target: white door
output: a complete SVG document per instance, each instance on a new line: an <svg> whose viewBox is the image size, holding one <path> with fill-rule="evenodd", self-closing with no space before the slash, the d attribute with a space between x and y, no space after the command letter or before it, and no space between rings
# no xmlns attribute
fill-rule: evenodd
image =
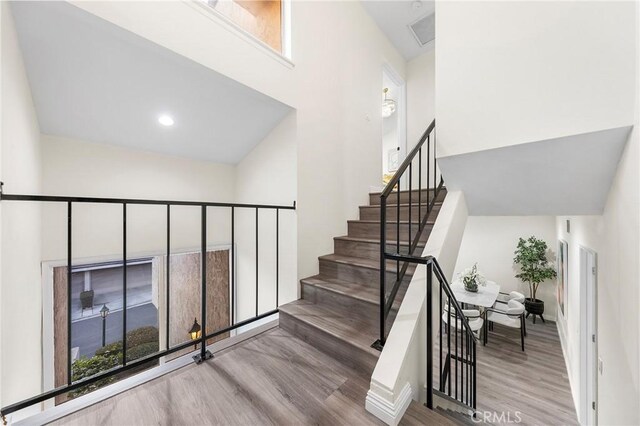
<svg viewBox="0 0 640 426"><path fill-rule="evenodd" d="M580 247L580 255L581 311L582 346L581 375L584 385L582 399L582 415L583 423L590 426L597 424L597 377L598 371L597 330L597 288L596 284L597 272L596 253L586 248Z"/></svg>

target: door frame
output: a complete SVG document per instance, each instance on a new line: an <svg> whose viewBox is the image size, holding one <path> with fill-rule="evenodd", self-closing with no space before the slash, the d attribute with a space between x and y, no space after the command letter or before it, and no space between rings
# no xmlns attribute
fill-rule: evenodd
<svg viewBox="0 0 640 426"><path fill-rule="evenodd" d="M385 62L382 67L382 74L387 76L399 89L398 96L395 100L397 104L397 113L398 127L397 131L398 137L398 144L400 148L400 162L406 158L407 152L407 111L406 106L407 102L406 83L404 79L390 64ZM382 120L381 125L380 134L382 135L384 131Z"/></svg>
<svg viewBox="0 0 640 426"><path fill-rule="evenodd" d="M580 351L581 355L580 360L580 401L581 411L580 416L583 424L591 426L598 424L598 349L597 316L597 253L587 247L579 246L580 257L579 261L580 269L580 331L581 339ZM595 402L595 409L591 406Z"/></svg>

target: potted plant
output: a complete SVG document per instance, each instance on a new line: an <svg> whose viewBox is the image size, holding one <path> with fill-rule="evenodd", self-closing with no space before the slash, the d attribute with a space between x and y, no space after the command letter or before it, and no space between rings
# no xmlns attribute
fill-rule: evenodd
<svg viewBox="0 0 640 426"><path fill-rule="evenodd" d="M552 263L547 258L547 245L545 241L538 239L533 235L526 240L520 237L515 252L514 262L518 267L520 272L515 276L528 285L530 297L525 299L525 307L527 312L534 315L534 321L537 314L544 320L542 316L544 312L544 301L540 300L536 297L538 288L541 283L556 277L556 271Z"/></svg>
<svg viewBox="0 0 640 426"><path fill-rule="evenodd" d="M466 291L473 292L478 292L478 285L485 285L486 281L484 277L478 272L477 267L477 263L475 263L472 268L467 268L461 273L460 273L459 277L463 284Z"/></svg>

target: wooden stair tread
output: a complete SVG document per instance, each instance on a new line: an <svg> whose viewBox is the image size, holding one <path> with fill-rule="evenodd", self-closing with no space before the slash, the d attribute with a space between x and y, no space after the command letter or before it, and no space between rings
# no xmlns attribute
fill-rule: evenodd
<svg viewBox="0 0 640 426"><path fill-rule="evenodd" d="M315 304L303 299L300 299L284 305L279 308L280 312L291 316L341 340L346 343L377 357L379 357L380 352L369 346L378 338L378 329L377 318L368 318L361 316L356 312L347 311L331 306L319 304Z"/></svg>
<svg viewBox="0 0 640 426"><path fill-rule="evenodd" d="M351 282L323 276L320 274L300 280L302 283L316 287L369 303L379 307L379 288L364 284ZM392 308L398 310L404 295L406 292L408 285L404 285L399 288L397 296Z"/></svg>
<svg viewBox="0 0 640 426"><path fill-rule="evenodd" d="M366 219L352 219L347 221L347 223L361 223L376 224L380 224L381 222L380 220ZM409 222L408 220L400 220L399 223L402 225L406 225L410 223L416 226L421 222L419 221L413 221ZM394 219L387 221L387 228L395 226L398 222L398 221ZM433 225L436 220L429 220L425 223L428 225Z"/></svg>
<svg viewBox="0 0 640 426"><path fill-rule="evenodd" d="M376 259L372 259L336 254L334 253L321 256L317 259L321 260L354 266L374 270L380 270L380 261ZM391 272L395 271L396 260L387 260L387 272ZM416 265L414 264L409 264L408 271L413 271Z"/></svg>
<svg viewBox="0 0 640 426"><path fill-rule="evenodd" d="M399 193L404 194L411 192L412 193L424 192L422 193L430 192L434 192L434 188L426 189L428 188L423 188L420 190L416 189L406 190L395 191L395 190L390 193L390 195ZM382 190L377 192L369 192L369 195L378 195L378 196L382 194ZM442 191L446 192L446 188L442 188Z"/></svg>
<svg viewBox="0 0 640 426"><path fill-rule="evenodd" d="M380 239L378 238L356 237L347 235L335 237L333 238L335 239L350 241L367 243L376 244L380 244ZM387 245L397 245L398 243L396 240L390 240L386 240ZM402 246L408 246L410 241L401 240L399 243ZM424 247L426 244L426 242L422 242L417 245L420 247Z"/></svg>
<svg viewBox="0 0 640 426"><path fill-rule="evenodd" d="M408 207L411 205L412 207L416 207L419 205L418 202L413 202L410 204L407 202L401 202L399 207ZM361 205L360 208L366 208L379 209L382 207L379 205ZM397 202L393 202L392 204L387 204L387 208L397 207L398 206ZM436 201L433 206L440 206L444 203L441 201ZM420 203L420 205L426 208L428 204L425 202Z"/></svg>

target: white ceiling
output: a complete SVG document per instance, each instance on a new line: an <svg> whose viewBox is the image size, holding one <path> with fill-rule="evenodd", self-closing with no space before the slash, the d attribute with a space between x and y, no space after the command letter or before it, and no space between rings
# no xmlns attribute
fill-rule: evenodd
<svg viewBox="0 0 640 426"><path fill-rule="evenodd" d="M420 1L394 0L390 1L362 0L363 7L375 21L379 27L385 34L406 60L410 60L434 48L434 42L427 43L425 46L420 46L408 26L421 18L435 13L435 0L430 0ZM420 8L415 7L419 2Z"/></svg>
<svg viewBox="0 0 640 426"><path fill-rule="evenodd" d="M65 2L12 2L12 9L41 130L44 133L229 164L237 163L276 126L290 110L288 106L153 43L83 11ZM163 113L174 117L175 125L171 127L160 126L157 117Z"/></svg>
<svg viewBox="0 0 640 426"><path fill-rule="evenodd" d="M470 215L595 215L602 214L631 126L589 133L440 158L438 160L447 188L464 192Z"/></svg>

